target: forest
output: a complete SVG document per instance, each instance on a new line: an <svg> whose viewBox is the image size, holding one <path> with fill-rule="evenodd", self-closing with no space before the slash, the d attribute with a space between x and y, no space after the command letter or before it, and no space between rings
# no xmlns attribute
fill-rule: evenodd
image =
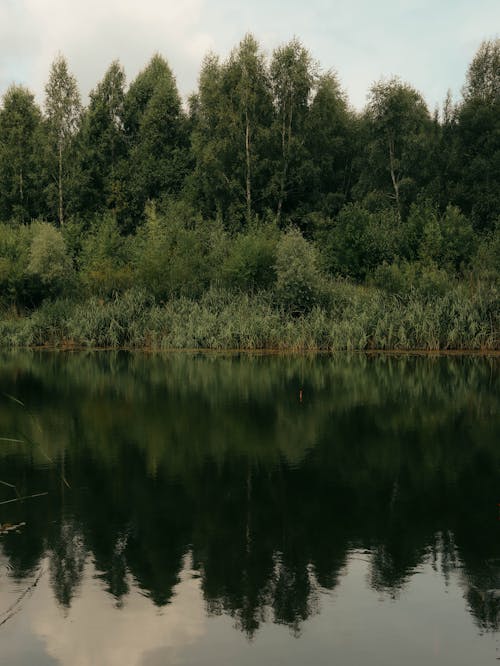
<svg viewBox="0 0 500 666"><path fill-rule="evenodd" d="M62 54L51 64L42 108L28 88L13 83L5 92L0 108L0 346L54 346L277 349L498 349L500 345L500 38L483 41L465 73L461 99L454 101L449 92L440 108L431 111L419 91L395 76L373 83L363 111L353 109L335 71L323 71L307 49L296 37L268 54L249 33L225 59L211 53L202 62L197 91L184 102L168 62L157 53L129 85L121 62L113 61L83 106L76 80Z"/></svg>

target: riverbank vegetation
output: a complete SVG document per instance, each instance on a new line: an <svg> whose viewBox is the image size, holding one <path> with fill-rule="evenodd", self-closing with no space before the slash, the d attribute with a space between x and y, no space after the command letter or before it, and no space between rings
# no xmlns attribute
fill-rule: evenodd
<svg viewBox="0 0 500 666"><path fill-rule="evenodd" d="M166 348L389 349L495 349L499 348L500 197L500 40L484 41L468 69L461 99L455 103L448 95L441 110L431 113L419 91L396 78L374 83L365 110L353 111L335 73L321 71L307 50L296 38L267 56L253 37L248 34L225 60L211 54L203 60L197 92L183 106L170 65L157 54L127 87L121 63L113 62L83 108L76 81L61 55L50 70L43 111L28 88L13 84L5 93L0 110L0 345L122 346Z"/></svg>

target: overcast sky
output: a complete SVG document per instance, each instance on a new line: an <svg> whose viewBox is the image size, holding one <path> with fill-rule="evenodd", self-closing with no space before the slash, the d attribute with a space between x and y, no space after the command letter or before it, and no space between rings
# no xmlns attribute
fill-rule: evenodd
<svg viewBox="0 0 500 666"><path fill-rule="evenodd" d="M0 0L0 96L12 82L25 84L33 90L41 102L50 64L59 51L64 54L78 80L84 98L100 79L113 59L121 59L130 82L156 50L165 56L174 70L181 93L185 96L195 89L201 60L208 49L225 56L247 31L253 32L267 52L294 36L298 36L324 69L336 69L354 107L362 108L370 85L383 76L399 75L423 93L431 109L442 102L449 87L458 98L468 65L482 40L497 36L500 29L500 0L331 0L79 0Z"/></svg>

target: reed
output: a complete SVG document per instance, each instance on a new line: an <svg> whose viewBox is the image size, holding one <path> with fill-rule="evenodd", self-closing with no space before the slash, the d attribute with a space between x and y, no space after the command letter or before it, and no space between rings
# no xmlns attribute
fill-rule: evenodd
<svg viewBox="0 0 500 666"><path fill-rule="evenodd" d="M496 289L458 285L444 294L429 297L415 292L404 299L373 287L359 286L339 282L331 284L325 302L300 315L287 310L271 291L252 294L212 287L197 299L180 296L160 305L143 290L131 290L118 297L106 300L93 297L81 302L62 300L46 302L31 314L16 316L6 313L0 320L0 345L4 347L48 346L52 347L194 349L232 349L329 350L494 350L499 349L499 323L500 299Z"/></svg>

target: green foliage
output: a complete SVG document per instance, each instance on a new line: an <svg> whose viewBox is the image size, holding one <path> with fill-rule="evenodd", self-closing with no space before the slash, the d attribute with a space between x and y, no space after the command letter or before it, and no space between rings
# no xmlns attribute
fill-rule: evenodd
<svg viewBox="0 0 500 666"><path fill-rule="evenodd" d="M47 141L44 147L48 173L50 177L47 189L47 199L53 218L62 226L65 220L67 203L70 198L70 193L75 185L75 147L74 138L77 132L81 118L81 101L76 79L69 71L67 63L64 57L59 55L52 64L48 81L45 90L45 104L47 132Z"/></svg>
<svg viewBox="0 0 500 666"><path fill-rule="evenodd" d="M31 280L27 274L31 239L31 231L28 227L22 226L0 225L0 303L4 305L22 305L29 300Z"/></svg>
<svg viewBox="0 0 500 666"><path fill-rule="evenodd" d="M278 302L294 315L310 311L313 306L320 301L323 286L322 277L319 267L318 255L314 246L304 239L299 230L292 228L280 237L276 251L276 291Z"/></svg>
<svg viewBox="0 0 500 666"><path fill-rule="evenodd" d="M188 147L187 122L182 109L181 102L174 76L168 64L160 55L156 54L145 68L132 83L124 98L124 122L129 151L126 180L127 214L130 220L128 226L133 228L133 222L141 218L147 200L158 199L165 195L174 195L180 192L186 174L188 163Z"/></svg>
<svg viewBox="0 0 500 666"><path fill-rule="evenodd" d="M336 215L350 197L353 183L353 162L355 147L355 118L348 108L346 96L341 89L336 76L330 72L320 77L317 85L316 92L305 121L305 129L306 141L311 162L310 206L328 216Z"/></svg>
<svg viewBox="0 0 500 666"><path fill-rule="evenodd" d="M462 272L473 256L476 242L472 226L469 221L456 206L448 205L443 215L439 215L437 207L427 199L422 199L412 205L406 222L402 226L401 255L411 261L419 259L430 264L435 264L455 274Z"/></svg>
<svg viewBox="0 0 500 666"><path fill-rule="evenodd" d="M158 349L189 348L231 349L336 350L393 349L409 350L470 349L499 349L499 335L500 292L497 287L477 285L469 289L464 285L453 286L441 295L434 291L426 296L413 290L406 299L372 288L339 282L331 285L328 308L317 305L302 313L275 306L271 295L264 292L254 295L210 288L200 299L190 299L183 296L171 299L163 305L154 304L147 292L135 289L109 300L92 297L84 302L62 301L46 302L30 316L0 318L0 338L2 346L47 345L70 345L96 347L150 347Z"/></svg>
<svg viewBox="0 0 500 666"><path fill-rule="evenodd" d="M32 227L32 236L27 272L39 279L46 295L60 293L72 278L72 265L62 233L51 225L47 223L38 223Z"/></svg>
<svg viewBox="0 0 500 666"><path fill-rule="evenodd" d="M290 211L307 194L309 183L309 158L305 145L305 126L308 114L309 102L317 77L317 67L308 50L295 38L274 51L270 64L269 71L275 109L275 114L272 131L274 140L278 148L274 161L273 177L271 183L271 191L276 202L276 218L279 225L284 211Z"/></svg>
<svg viewBox="0 0 500 666"><path fill-rule="evenodd" d="M41 190L43 185L39 149L40 145L43 141L41 112L35 103L33 94L23 87L12 85L3 96L3 107L0 111L0 219L7 221L12 219L24 223L38 216L42 208Z"/></svg>
<svg viewBox="0 0 500 666"><path fill-rule="evenodd" d="M410 204L415 198L419 188L426 184L431 176L430 170L432 153L430 144L432 123L425 103L421 95L411 86L394 78L387 81L382 81L372 86L366 113L366 157L357 189L360 196L375 192L385 195L387 201L392 203L398 215L402 217Z"/></svg>
<svg viewBox="0 0 500 666"><path fill-rule="evenodd" d="M409 262L405 260L390 264L384 262L375 269L372 280L376 286L390 293L405 297L409 296L414 292L429 298L439 295L443 295L452 288L453 280L446 271L438 268L435 263L427 261L419 261Z"/></svg>
<svg viewBox="0 0 500 666"><path fill-rule="evenodd" d="M472 276L476 276L480 280L500 286L500 219L492 231L485 234L481 239L478 245L476 253L472 261Z"/></svg>
<svg viewBox="0 0 500 666"><path fill-rule="evenodd" d="M269 141L273 112L269 76L265 59L256 40L247 34L225 62L212 55L205 58L200 75L198 94L191 99L192 147L195 163L193 173L189 179L189 187L205 216L222 216L227 229L237 229L245 222L250 223L254 215L264 213L267 202L267 189L270 176L269 163Z"/></svg>
<svg viewBox="0 0 500 666"><path fill-rule="evenodd" d="M230 245L228 255L222 267L223 282L229 287L235 287L244 291L253 292L263 289L270 289L276 280L276 255L278 236L276 226L256 226L237 236Z"/></svg>
<svg viewBox="0 0 500 666"><path fill-rule="evenodd" d="M122 292L131 286L133 277L130 262L130 256L129 241L120 235L116 220L113 216L109 215L100 220L96 220L92 229L82 244L82 250L79 260L79 274L81 283L85 291L103 297Z"/></svg>
<svg viewBox="0 0 500 666"><path fill-rule="evenodd" d="M464 97L466 100L475 99L479 99L487 103L494 103L498 104L500 101L500 37L495 39L483 41L474 57L474 58L468 69L466 84L464 90Z"/></svg>
<svg viewBox="0 0 500 666"><path fill-rule="evenodd" d="M482 43L469 68L464 93L464 99L457 111L457 119L455 137L457 147L453 162L454 170L453 176L454 184L452 194L453 200L471 219L475 228L479 230L491 230L499 216L500 206L500 133L500 38Z"/></svg>
<svg viewBox="0 0 500 666"><path fill-rule="evenodd" d="M398 251L398 221L391 210L386 210L380 213L372 213L358 204L349 204L342 209L336 219L318 234L318 238L325 267L331 274L352 278L356 280L363 280L369 272L384 261L391 261L396 255Z"/></svg>
<svg viewBox="0 0 500 666"><path fill-rule="evenodd" d="M181 295L198 296L207 288L216 269L215 259L220 260L218 253L221 237L217 226L204 223L194 215L192 211L181 202L169 204L163 213L158 213L152 204L147 209L147 218L145 224L138 231L135 242L134 259L135 270L139 284L150 291L157 299L162 300Z"/></svg>
<svg viewBox="0 0 500 666"><path fill-rule="evenodd" d="M124 123L125 72L118 61L114 61L107 70L103 79L90 94L90 103L83 116L82 124L78 140L78 206L81 213L88 216L97 213L103 213L107 210L113 210L115 214L124 214L125 203L124 182L124 161L127 155L127 148Z"/></svg>
<svg viewBox="0 0 500 666"><path fill-rule="evenodd" d="M496 345L497 317L492 313L499 276L500 163L499 155L498 39L483 43L470 66L462 101L455 105L448 95L442 114L431 117L421 94L396 78L373 85L365 111L353 112L334 72L322 73L298 38L282 45L268 58L252 35L246 35L225 60L209 54L202 65L198 89L185 112L172 70L162 56L156 54L127 89L123 67L115 60L92 92L83 114L77 85L61 55L51 67L43 114L28 89L12 85L5 94L0 112L0 220L11 226L0 225L0 305L28 315L19 323L21 339L42 341L45 334L59 340L69 335L67 323L55 321L66 307L76 312L71 336L78 340L77 324L85 325L85 303L91 303L85 344L133 344L150 339L160 346L259 346L267 344L292 348L356 348L399 346ZM147 301L130 329L120 304L140 292ZM72 297L74 305L55 306L56 299ZM46 222L59 223L59 231Z"/></svg>

